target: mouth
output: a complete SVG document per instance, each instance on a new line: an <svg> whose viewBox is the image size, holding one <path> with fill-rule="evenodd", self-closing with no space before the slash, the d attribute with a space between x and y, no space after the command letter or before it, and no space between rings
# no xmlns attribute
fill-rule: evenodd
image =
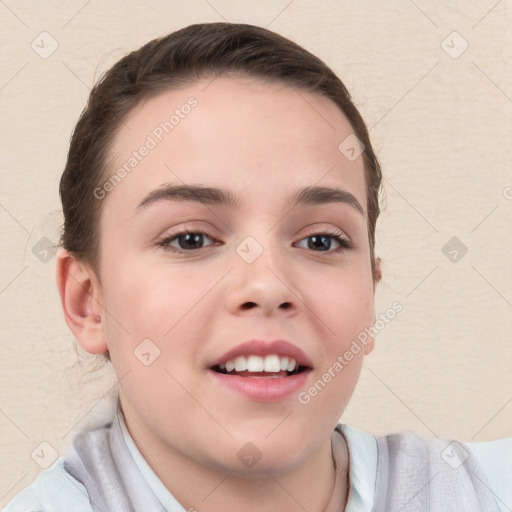
<svg viewBox="0 0 512 512"><path fill-rule="evenodd" d="M308 378L313 369L313 365L305 353L298 347L284 340L269 342L258 340L252 340L234 347L207 367L208 372L214 383L223 389L250 400L260 402L278 402L288 399L296 393L305 385Z"/></svg>
<svg viewBox="0 0 512 512"><path fill-rule="evenodd" d="M310 369L309 367L297 363L295 358L288 356L281 356L277 354L271 354L263 357L258 355L240 356L237 357L211 367L212 370L219 374L252 378L282 378L287 377L301 373Z"/></svg>

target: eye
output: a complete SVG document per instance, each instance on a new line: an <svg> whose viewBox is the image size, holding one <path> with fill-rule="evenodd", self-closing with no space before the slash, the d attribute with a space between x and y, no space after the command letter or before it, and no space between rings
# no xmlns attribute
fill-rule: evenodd
<svg viewBox="0 0 512 512"><path fill-rule="evenodd" d="M352 247L351 243L347 239L342 232L331 233L327 232L325 233L317 233L310 235L299 242L300 243L306 241L306 248L318 252L341 252ZM335 250L331 250L334 241Z"/></svg>
<svg viewBox="0 0 512 512"><path fill-rule="evenodd" d="M183 231L167 237L156 244L164 249L164 250L172 252L182 252L180 253L196 251L205 247L205 239L213 241L211 237L205 233L200 231Z"/></svg>
<svg viewBox="0 0 512 512"><path fill-rule="evenodd" d="M195 252L208 246L217 244L208 234L202 231L184 231L186 230L168 236L156 244L161 247L166 251L177 253L186 253ZM338 232L332 233L327 232L323 233L315 233L301 240L299 244L306 242L306 248L318 252L342 252L346 249L351 248L351 244L342 232Z"/></svg>

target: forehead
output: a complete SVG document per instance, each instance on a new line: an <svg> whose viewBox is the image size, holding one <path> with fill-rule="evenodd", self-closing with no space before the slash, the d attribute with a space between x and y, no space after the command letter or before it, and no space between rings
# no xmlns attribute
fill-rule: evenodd
<svg viewBox="0 0 512 512"><path fill-rule="evenodd" d="M342 186L366 206L363 158L348 159L339 147L347 137L353 136L353 129L341 110L329 99L316 93L309 93L280 82L269 82L247 78L218 77L206 79L182 88L166 91L142 102L126 116L115 137L110 153L108 177L124 168L123 177L109 193L109 202L122 194L124 203L136 203L152 189L168 183L214 185L232 189L241 196L250 190L269 200L278 198L279 194L306 186Z"/></svg>

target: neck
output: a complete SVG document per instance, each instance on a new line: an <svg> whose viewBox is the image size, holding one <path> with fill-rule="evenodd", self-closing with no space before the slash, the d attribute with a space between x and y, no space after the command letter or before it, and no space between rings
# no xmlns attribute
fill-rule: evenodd
<svg viewBox="0 0 512 512"><path fill-rule="evenodd" d="M137 428L138 424L128 426L131 435L139 450L155 473L165 486L187 511L213 512L220 510L227 512L244 510L244 512L273 512L277 511L296 512L329 512L343 510L347 499L348 481L348 454L344 440L336 431L309 458L289 472L277 476L269 472L257 477L247 477L235 475L231 470L223 472L208 467L193 460L169 446L162 446L158 441ZM144 439L143 447L137 440Z"/></svg>

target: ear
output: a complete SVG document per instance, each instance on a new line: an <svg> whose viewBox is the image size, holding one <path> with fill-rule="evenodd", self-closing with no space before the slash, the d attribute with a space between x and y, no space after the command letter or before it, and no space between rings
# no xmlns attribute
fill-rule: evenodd
<svg viewBox="0 0 512 512"><path fill-rule="evenodd" d="M373 268L373 281L374 295L378 284L380 283L382 279L382 275L381 258L380 257L376 258L375 257L375 262Z"/></svg>
<svg viewBox="0 0 512 512"><path fill-rule="evenodd" d="M381 258L375 258L375 262L373 266L373 295L375 296L376 289L382 278ZM371 334L372 329L369 327L366 331L367 337L364 343L364 354L367 355L372 351L375 345L375 340L373 334ZM376 321L375 309L373 309L371 317L371 326L373 327Z"/></svg>
<svg viewBox="0 0 512 512"><path fill-rule="evenodd" d="M93 270L87 265L78 261L65 249L59 248L57 255L57 284L66 323L75 336L82 348L89 353L98 354L105 353L108 349L103 330L105 317L103 309L103 303L101 286Z"/></svg>

